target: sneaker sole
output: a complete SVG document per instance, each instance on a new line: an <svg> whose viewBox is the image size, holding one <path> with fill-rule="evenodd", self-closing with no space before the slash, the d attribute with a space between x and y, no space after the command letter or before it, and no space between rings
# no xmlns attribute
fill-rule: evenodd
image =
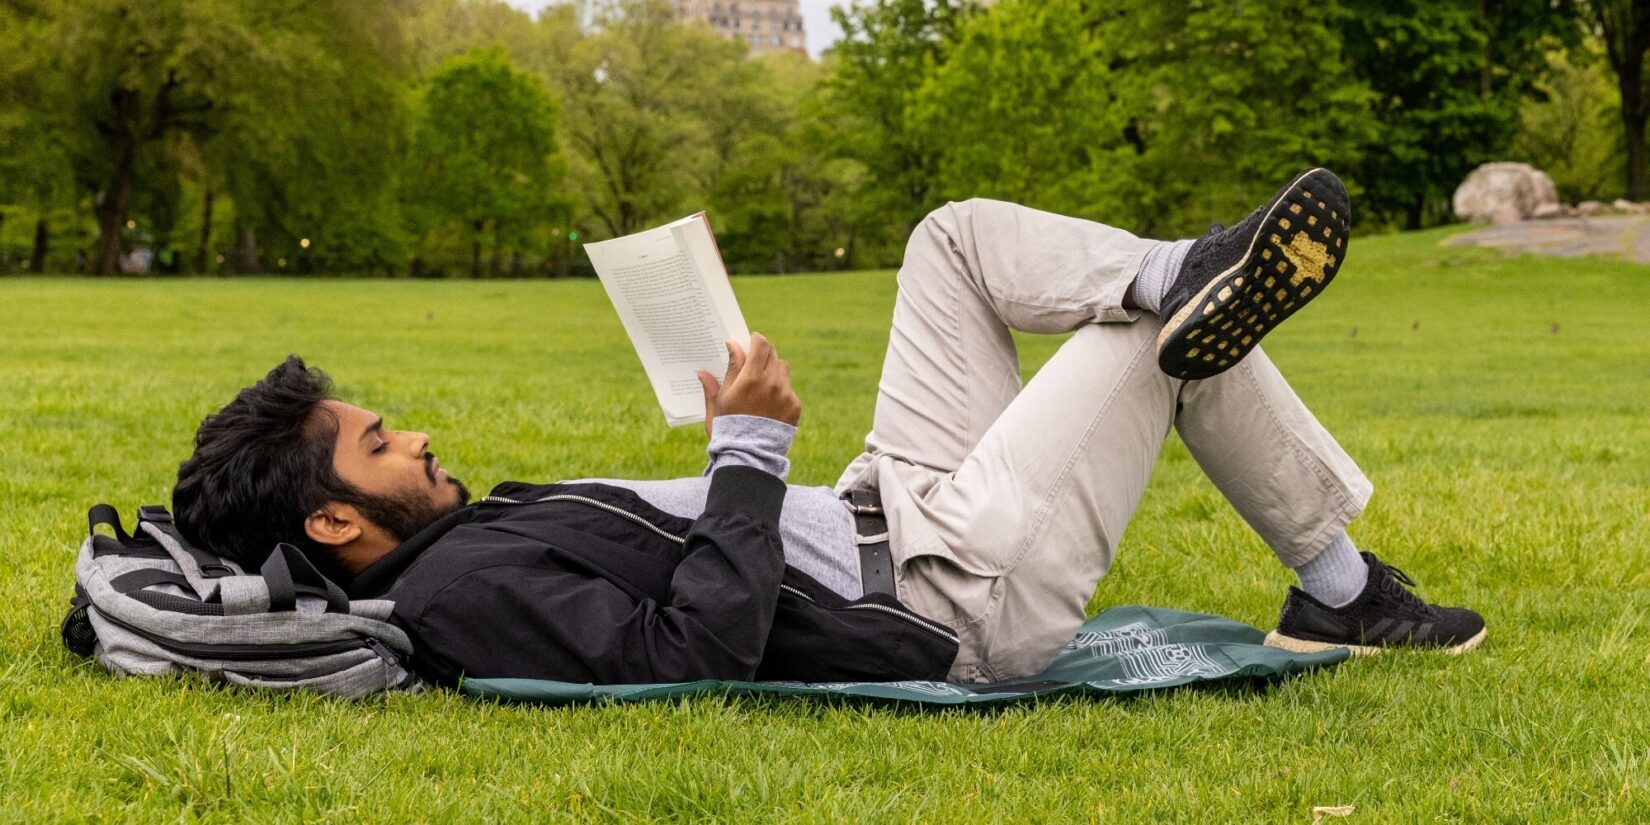
<svg viewBox="0 0 1650 825"><path fill-rule="evenodd" d="M1263 336L1318 295L1338 273L1349 236L1349 205L1343 185L1327 170L1316 167L1298 176L1272 203L1241 260L1213 278L1166 323L1157 342L1160 368L1170 376L1188 381L1211 377L1229 369L1256 347Z"/></svg>
<svg viewBox="0 0 1650 825"><path fill-rule="evenodd" d="M1372 656L1387 651L1397 649L1419 651L1440 651L1455 655L1467 652L1479 646L1484 640L1487 634L1486 627L1467 640L1446 648L1408 647L1401 648L1328 643L1294 638L1272 630L1264 640L1264 645L1299 653L1316 653L1338 648L1348 648L1354 656Z"/></svg>

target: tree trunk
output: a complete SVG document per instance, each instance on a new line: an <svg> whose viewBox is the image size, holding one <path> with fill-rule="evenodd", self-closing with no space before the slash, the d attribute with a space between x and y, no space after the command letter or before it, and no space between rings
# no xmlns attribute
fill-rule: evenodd
<svg viewBox="0 0 1650 825"><path fill-rule="evenodd" d="M1621 99L1621 109L1626 141L1627 167L1627 200L1645 201L1647 192L1646 167L1646 120L1650 113L1650 100L1646 99L1643 81L1643 51L1636 51L1630 42L1626 48L1626 59L1618 73L1618 87Z"/></svg>
<svg viewBox="0 0 1650 825"><path fill-rule="evenodd" d="M39 274L44 271L45 263L49 246L49 228L45 218L40 216L37 220L34 235L29 267L29 271Z"/></svg>
<svg viewBox="0 0 1650 825"><path fill-rule="evenodd" d="M114 140L114 170L96 209L99 231L94 254L88 263L91 273L101 275L113 275L117 273L122 244L122 233L128 218L129 201L134 182L138 136L135 132L140 102L136 90L121 88L110 94L117 113Z"/></svg>
<svg viewBox="0 0 1650 825"><path fill-rule="evenodd" d="M481 237L483 229L483 221L477 219L473 224L472 251L472 260L471 275L472 279L479 279L481 270Z"/></svg>
<svg viewBox="0 0 1650 825"><path fill-rule="evenodd" d="M197 252L195 270L200 273L209 272L211 231L214 202L214 191L209 187L204 191L202 214L202 223L200 237L199 248Z"/></svg>
<svg viewBox="0 0 1650 825"><path fill-rule="evenodd" d="M255 274L261 272L261 264L259 257L255 231L253 227L248 226L242 228L236 250L235 257L235 271L240 274Z"/></svg>
<svg viewBox="0 0 1650 825"><path fill-rule="evenodd" d="M1646 165L1646 123L1642 117L1636 120L1629 119L1625 124L1625 133L1627 141L1627 199L1634 201L1642 201L1646 199L1647 188Z"/></svg>
<svg viewBox="0 0 1650 825"><path fill-rule="evenodd" d="M1650 12L1640 5L1641 0L1630 0L1612 6L1599 2L1589 3L1592 23L1602 35L1609 63L1616 73L1624 133L1627 142L1626 197L1630 200L1645 200L1647 192L1645 131L1647 118L1650 114L1650 103L1644 83L1644 60L1650 49Z"/></svg>

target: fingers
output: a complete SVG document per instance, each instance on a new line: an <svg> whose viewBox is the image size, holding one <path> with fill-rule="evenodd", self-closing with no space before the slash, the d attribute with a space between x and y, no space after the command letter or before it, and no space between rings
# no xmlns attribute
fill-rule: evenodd
<svg viewBox="0 0 1650 825"><path fill-rule="evenodd" d="M771 342L758 332L751 332L751 350L746 364L757 374L761 374L767 371L771 362L777 356Z"/></svg>
<svg viewBox="0 0 1650 825"><path fill-rule="evenodd" d="M747 356L742 346L736 340L730 339L725 342L729 355L728 369L722 385L731 384L742 371L747 361Z"/></svg>
<svg viewBox="0 0 1650 825"><path fill-rule="evenodd" d="M707 383L707 420L710 413L753 415L796 424L800 415L801 405L791 386L789 364L779 357L771 342L758 333L751 333L748 354L729 341L730 363L729 377L717 389L715 399L711 402ZM705 377L701 376L701 383L705 385Z"/></svg>

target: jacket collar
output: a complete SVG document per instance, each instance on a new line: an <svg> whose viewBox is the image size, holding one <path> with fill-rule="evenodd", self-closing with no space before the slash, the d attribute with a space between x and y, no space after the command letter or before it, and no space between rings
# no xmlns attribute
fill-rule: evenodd
<svg viewBox="0 0 1650 825"><path fill-rule="evenodd" d="M351 599L377 598L385 594L404 571L427 549L437 540L455 527L471 520L474 516L475 504L464 507L439 519L403 542L357 575L344 589Z"/></svg>

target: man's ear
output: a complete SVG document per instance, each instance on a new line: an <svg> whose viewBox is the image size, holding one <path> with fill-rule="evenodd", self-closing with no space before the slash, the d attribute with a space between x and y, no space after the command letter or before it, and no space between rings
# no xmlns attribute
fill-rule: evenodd
<svg viewBox="0 0 1650 825"><path fill-rule="evenodd" d="M366 522L363 516L354 506L333 502L311 513L306 519L304 525L306 533L310 539L321 545L339 547L354 541L362 535Z"/></svg>

